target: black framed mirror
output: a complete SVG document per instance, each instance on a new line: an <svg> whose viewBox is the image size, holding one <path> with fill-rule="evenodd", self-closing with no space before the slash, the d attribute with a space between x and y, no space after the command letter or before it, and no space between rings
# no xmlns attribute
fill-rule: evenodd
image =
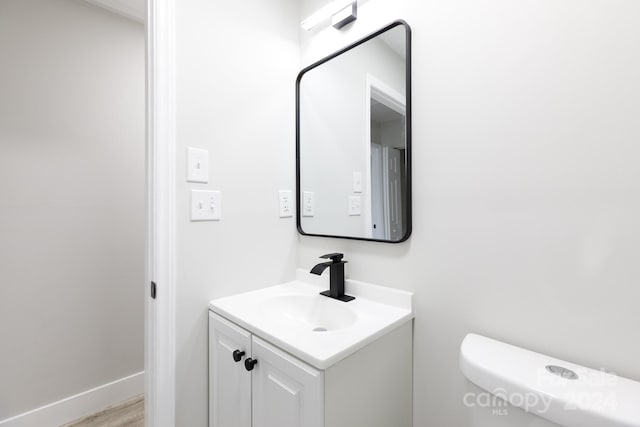
<svg viewBox="0 0 640 427"><path fill-rule="evenodd" d="M321 60L305 68L299 73L296 84L296 149L297 225L299 232L304 235L398 243L409 239L412 227L411 202L411 30L406 22L398 20Z"/></svg>

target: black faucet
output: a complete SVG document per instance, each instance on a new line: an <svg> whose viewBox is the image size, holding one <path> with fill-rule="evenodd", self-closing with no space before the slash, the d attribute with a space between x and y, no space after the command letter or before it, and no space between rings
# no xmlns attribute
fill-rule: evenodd
<svg viewBox="0 0 640 427"><path fill-rule="evenodd" d="M327 259L331 259L331 261L320 263L314 266L310 272L311 274L321 275L324 270L328 267L330 268L330 290L322 292L319 294L345 302L355 299L353 296L345 295L344 290L345 281L344 280L344 264L348 261L343 261L342 259L344 255L340 253L332 253L321 256L320 258Z"/></svg>

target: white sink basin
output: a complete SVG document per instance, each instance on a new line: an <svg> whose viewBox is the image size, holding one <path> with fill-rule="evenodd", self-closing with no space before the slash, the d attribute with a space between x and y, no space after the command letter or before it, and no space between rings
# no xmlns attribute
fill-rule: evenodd
<svg viewBox="0 0 640 427"><path fill-rule="evenodd" d="M280 323L284 327L298 328L315 332L325 332L343 329L353 325L357 319L355 312L344 302L338 301L319 295L284 295L268 298L258 305L258 312L267 322Z"/></svg>
<svg viewBox="0 0 640 427"><path fill-rule="evenodd" d="M350 280L345 281L345 292L356 297L354 301L342 302L318 294L328 288L329 278L327 274L320 277L309 274L306 270L297 270L296 280L267 288L214 300L209 305L211 310L239 325L254 334L278 346L319 369L325 369L413 318L412 293Z"/></svg>

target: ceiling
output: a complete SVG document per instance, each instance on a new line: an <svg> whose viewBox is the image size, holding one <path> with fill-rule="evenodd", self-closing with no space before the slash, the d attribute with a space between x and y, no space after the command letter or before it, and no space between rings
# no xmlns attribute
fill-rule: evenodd
<svg viewBox="0 0 640 427"><path fill-rule="evenodd" d="M405 30L403 26L397 26L384 33L380 36L380 40L383 42L399 55L401 58L406 59L406 35Z"/></svg>
<svg viewBox="0 0 640 427"><path fill-rule="evenodd" d="M405 117L404 116L376 100L371 97L371 120L378 122L383 123L401 118Z"/></svg>
<svg viewBox="0 0 640 427"><path fill-rule="evenodd" d="M84 0L90 3L133 20L140 22L144 22L145 12L145 0Z"/></svg>

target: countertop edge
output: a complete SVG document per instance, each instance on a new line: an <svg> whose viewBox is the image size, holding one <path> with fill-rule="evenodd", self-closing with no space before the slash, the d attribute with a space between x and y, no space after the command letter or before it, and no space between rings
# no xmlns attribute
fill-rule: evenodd
<svg viewBox="0 0 640 427"><path fill-rule="evenodd" d="M339 352L325 359L318 359L307 353L302 351L282 340L266 332L258 327L243 320L210 302L209 305L209 310L219 315L245 329L260 338L276 346L295 357L317 369L325 370L353 354L387 334L403 325L407 322L413 320L415 316L412 310L407 312L407 314L365 338L358 341L346 349Z"/></svg>

